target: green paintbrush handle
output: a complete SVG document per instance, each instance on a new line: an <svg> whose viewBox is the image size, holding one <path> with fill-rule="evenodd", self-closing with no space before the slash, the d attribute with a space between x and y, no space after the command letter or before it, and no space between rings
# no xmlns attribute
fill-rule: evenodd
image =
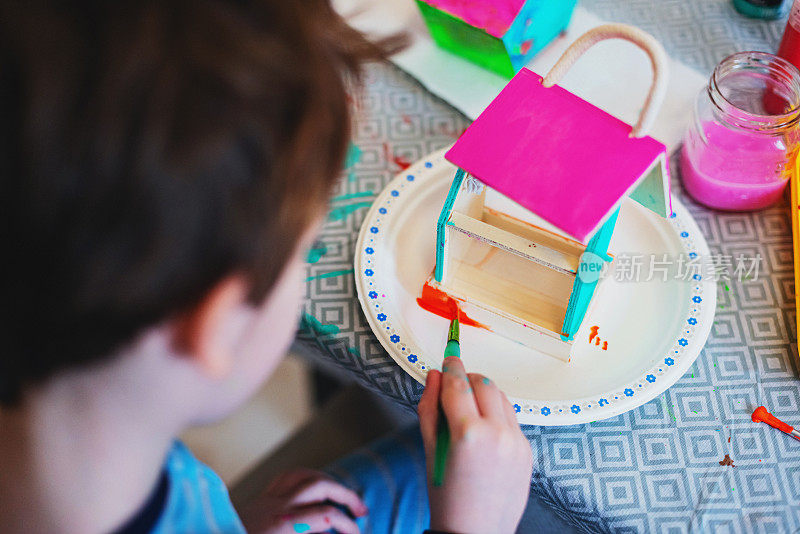
<svg viewBox="0 0 800 534"><path fill-rule="evenodd" d="M446 462L450 444L450 436L449 429L445 415L440 404L437 428L437 437L434 462L433 479L433 485L438 487L442 485L444 477ZM447 344L444 353L445 358L452 356L460 357L460 343L456 340L450 340Z"/></svg>
<svg viewBox="0 0 800 534"><path fill-rule="evenodd" d="M451 356L455 356L460 358L460 346L459 342L455 340L452 340L447 343L444 353L444 359Z"/></svg>

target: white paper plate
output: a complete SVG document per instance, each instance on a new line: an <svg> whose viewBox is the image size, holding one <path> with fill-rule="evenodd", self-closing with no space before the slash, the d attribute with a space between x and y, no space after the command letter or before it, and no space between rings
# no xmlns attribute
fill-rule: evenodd
<svg viewBox="0 0 800 534"><path fill-rule="evenodd" d="M641 281L619 281L611 276L600 284L591 308L575 338L570 362L564 363L485 330L461 326L461 354L467 370L488 376L510 397L521 423L543 425L573 425L611 417L645 404L677 381L688 369L702 350L713 322L716 303L716 289L713 277L693 276L688 281L671 277L665 282L657 276L647 282L649 261L643 263ZM361 228L354 259L358 296L369 324L388 353L408 373L422 383L428 370L441 367L449 322L422 309L415 301L434 266L435 224L456 169L443 158L444 149L421 160L394 178L375 201ZM611 245L621 263L623 255L647 254L708 258L710 253L701 232L687 210L673 198L673 216L665 220L631 201L624 202ZM598 326L598 335L608 343L607 351L588 341L591 326Z"/></svg>

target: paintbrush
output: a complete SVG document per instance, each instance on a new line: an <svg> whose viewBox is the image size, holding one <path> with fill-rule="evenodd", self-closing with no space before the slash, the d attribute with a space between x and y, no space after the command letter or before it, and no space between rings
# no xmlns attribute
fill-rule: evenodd
<svg viewBox="0 0 800 534"><path fill-rule="evenodd" d="M448 424L440 402L437 429L437 437L433 470L433 486L441 486L443 482L447 457L450 445L450 434ZM459 315L457 309L455 315L451 321L449 326L447 342L444 352L444 358L454 356L460 358L459 329Z"/></svg>
<svg viewBox="0 0 800 534"><path fill-rule="evenodd" d="M751 417L753 422L763 422L799 440L800 440L800 433L791 426L774 416L763 406L759 406L753 413Z"/></svg>

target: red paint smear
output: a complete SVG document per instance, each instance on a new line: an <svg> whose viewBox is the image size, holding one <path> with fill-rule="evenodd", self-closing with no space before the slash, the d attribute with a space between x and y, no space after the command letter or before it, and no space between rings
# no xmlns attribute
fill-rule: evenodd
<svg viewBox="0 0 800 534"><path fill-rule="evenodd" d="M589 343L591 344L594 338L597 336L599 328L598 326L592 326L590 328Z"/></svg>
<svg viewBox="0 0 800 534"><path fill-rule="evenodd" d="M401 115L401 116L404 123L407 124L411 125L412 124L412 120L411 119L408 115L404 114Z"/></svg>
<svg viewBox="0 0 800 534"><path fill-rule="evenodd" d="M449 320L453 320L457 313L460 324L470 326L488 329L488 327L470 318L461 311L457 300L449 296L447 293L432 286L427 282L423 285L422 292L422 296L416 300L419 306L427 311Z"/></svg>
<svg viewBox="0 0 800 534"><path fill-rule="evenodd" d="M607 341L603 341L602 351L603 350L607 350L608 345Z"/></svg>
<svg viewBox="0 0 800 534"><path fill-rule="evenodd" d="M751 417L753 422L763 422L773 427L786 433L791 433L793 427L782 421L767 411L764 406L759 406L753 413Z"/></svg>
<svg viewBox="0 0 800 534"><path fill-rule="evenodd" d="M528 54L533 44L533 40L531 39L532 40L527 40L520 44L520 52L524 55Z"/></svg>
<svg viewBox="0 0 800 534"><path fill-rule="evenodd" d="M386 158L390 160L402 170L404 170L411 166L412 163L400 156L395 155L391 150L388 143L384 143L384 149L386 156Z"/></svg>
<svg viewBox="0 0 800 534"><path fill-rule="evenodd" d="M736 467L733 462L733 461L727 453L723 459L723 460L719 461L719 465L724 466Z"/></svg>

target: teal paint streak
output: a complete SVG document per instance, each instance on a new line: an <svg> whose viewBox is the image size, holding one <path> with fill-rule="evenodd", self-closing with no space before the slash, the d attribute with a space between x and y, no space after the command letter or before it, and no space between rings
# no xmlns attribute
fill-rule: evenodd
<svg viewBox="0 0 800 534"><path fill-rule="evenodd" d="M328 251L327 247L323 245L322 247L318 247L310 249L307 258L307 263L313 264L318 262Z"/></svg>
<svg viewBox="0 0 800 534"><path fill-rule="evenodd" d="M597 280L588 283L583 281L579 274L575 279L562 326L561 338L566 341L573 340L583 320L597 285ZM613 260L607 253L607 249L614 230L619 211L618 207L589 241L586 251L594 254L605 262ZM583 255L578 273L589 266L583 265Z"/></svg>
<svg viewBox="0 0 800 534"><path fill-rule="evenodd" d="M354 347L350 347L349 346L348 351L356 356L360 357L361 355L360 351L358 348Z"/></svg>
<svg viewBox="0 0 800 534"><path fill-rule="evenodd" d="M304 523L295 523L294 526L294 531L297 533L301 534L306 532L310 530L310 526L308 524Z"/></svg>
<svg viewBox="0 0 800 534"><path fill-rule="evenodd" d="M313 276L307 277L305 281L310 281L316 279L320 279L336 277L354 273L354 269L349 269L347 270L342 270L334 271L323 273Z"/></svg>
<svg viewBox="0 0 800 534"><path fill-rule="evenodd" d="M362 154L362 151L359 146L351 142L350 142L346 156L344 166L345 169L349 169L359 162Z"/></svg>
<svg viewBox="0 0 800 534"><path fill-rule="evenodd" d="M329 214L329 220L334 221L341 220L345 218L351 213L361 208L371 206L372 202L361 202L357 203L339 207L332 210Z"/></svg>
<svg viewBox="0 0 800 534"><path fill-rule="evenodd" d="M359 192L337 196L332 198L331 202L343 201L352 199L356 198L371 197L376 194L372 191L365 191L363 192Z"/></svg>
<svg viewBox="0 0 800 534"><path fill-rule="evenodd" d="M349 146L345 161L344 168L349 171L348 174L348 182L352 183L356 181L356 174L353 168L359 161L361 157L362 153L361 149L358 146L351 142Z"/></svg>
<svg viewBox="0 0 800 534"><path fill-rule="evenodd" d="M340 330L338 326L334 325L324 325L314 317L312 315L305 313L301 321L301 329L309 330L316 335L324 336L337 334Z"/></svg>
<svg viewBox="0 0 800 534"><path fill-rule="evenodd" d="M445 234L445 227L448 220L457 195L465 176L465 170L458 168L439 217L437 224L436 251L435 255L436 261L434 277L437 282L442 282L444 256Z"/></svg>

